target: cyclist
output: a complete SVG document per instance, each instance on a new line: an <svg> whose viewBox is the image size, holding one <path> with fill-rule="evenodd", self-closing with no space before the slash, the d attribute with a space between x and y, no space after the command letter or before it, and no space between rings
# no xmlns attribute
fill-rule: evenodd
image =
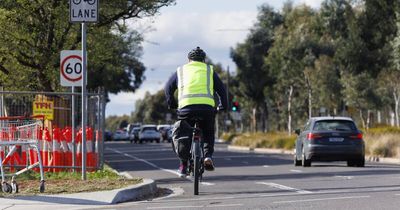
<svg viewBox="0 0 400 210"><path fill-rule="evenodd" d="M206 64L205 62L206 54L199 46L188 53L189 62L186 64L178 68L176 72L170 77L168 82L165 87L165 93L168 107L173 109L178 108L177 113L179 119L185 119L192 127L195 123L191 120L195 117L200 117L199 126L202 131L204 143L204 168L209 171L213 171L215 167L212 158L214 150L214 144L215 138L214 134L215 130L214 126L215 122L216 104L220 106L220 110L227 107L227 100L225 88L220 78L214 71L212 65ZM180 177L186 177L188 170L188 160L181 159L178 173ZM178 88L178 103L174 97L174 93ZM216 98L220 103L215 102ZM214 97L218 95L220 97Z"/></svg>

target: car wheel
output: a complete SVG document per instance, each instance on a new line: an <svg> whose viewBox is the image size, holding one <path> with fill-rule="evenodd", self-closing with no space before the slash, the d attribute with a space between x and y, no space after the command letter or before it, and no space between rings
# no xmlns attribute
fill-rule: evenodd
<svg viewBox="0 0 400 210"><path fill-rule="evenodd" d="M303 167L310 167L311 165L311 161L310 159L306 159L305 150L304 152L304 148L303 146L302 153L302 163Z"/></svg>
<svg viewBox="0 0 400 210"><path fill-rule="evenodd" d="M302 165L302 161L297 159L297 155L295 153L294 158L294 166L301 166Z"/></svg>
<svg viewBox="0 0 400 210"><path fill-rule="evenodd" d="M348 160L347 162L347 166L350 167L356 166L355 165L355 164L354 160Z"/></svg>
<svg viewBox="0 0 400 210"><path fill-rule="evenodd" d="M158 143L160 143L160 139L158 139L154 140Z"/></svg>
<svg viewBox="0 0 400 210"><path fill-rule="evenodd" d="M143 140L139 140L139 144L142 144L143 142Z"/></svg>
<svg viewBox="0 0 400 210"><path fill-rule="evenodd" d="M358 167L364 167L365 165L365 159L363 156L361 159L357 161L355 165Z"/></svg>

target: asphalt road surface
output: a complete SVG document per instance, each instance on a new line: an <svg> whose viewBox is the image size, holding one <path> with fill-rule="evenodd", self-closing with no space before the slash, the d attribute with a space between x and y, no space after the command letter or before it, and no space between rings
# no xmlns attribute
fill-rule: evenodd
<svg viewBox="0 0 400 210"><path fill-rule="evenodd" d="M168 196L141 202L131 202L115 205L114 209L253 209L343 209L400 209L400 166L367 162L365 168L347 167L345 162L313 162L311 168L294 167L291 155L263 154L248 152L229 151L226 144L217 144L214 155L216 170L212 172L205 172L203 182L200 186L200 192L198 196L193 196L193 181L189 178L179 178L176 173L179 163L169 143L162 143L132 144L128 142L110 142L105 145L105 162L120 172L126 172L133 176L154 179L158 187L170 189L172 193Z"/></svg>

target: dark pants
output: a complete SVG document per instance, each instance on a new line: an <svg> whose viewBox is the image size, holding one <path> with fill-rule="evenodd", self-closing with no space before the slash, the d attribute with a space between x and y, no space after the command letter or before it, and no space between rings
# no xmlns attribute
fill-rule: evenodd
<svg viewBox="0 0 400 210"><path fill-rule="evenodd" d="M205 157L212 157L214 151L215 133L215 112L213 109L197 110L187 110L183 109L178 112L178 119L183 119L187 121L191 126L194 126L195 121L191 120L195 117L200 118L199 125L199 126L202 131L202 135L204 143L204 152ZM180 160L183 161L185 160Z"/></svg>

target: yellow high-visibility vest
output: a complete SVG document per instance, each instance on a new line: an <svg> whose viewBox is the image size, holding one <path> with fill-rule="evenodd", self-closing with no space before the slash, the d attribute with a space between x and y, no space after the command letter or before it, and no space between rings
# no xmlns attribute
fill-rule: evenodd
<svg viewBox="0 0 400 210"><path fill-rule="evenodd" d="M214 97L213 74L214 74L212 66L204 63L195 61L191 61L191 62L177 69L178 85L178 108L184 107L188 105L200 104L204 104L209 105L214 107L215 105Z"/></svg>

